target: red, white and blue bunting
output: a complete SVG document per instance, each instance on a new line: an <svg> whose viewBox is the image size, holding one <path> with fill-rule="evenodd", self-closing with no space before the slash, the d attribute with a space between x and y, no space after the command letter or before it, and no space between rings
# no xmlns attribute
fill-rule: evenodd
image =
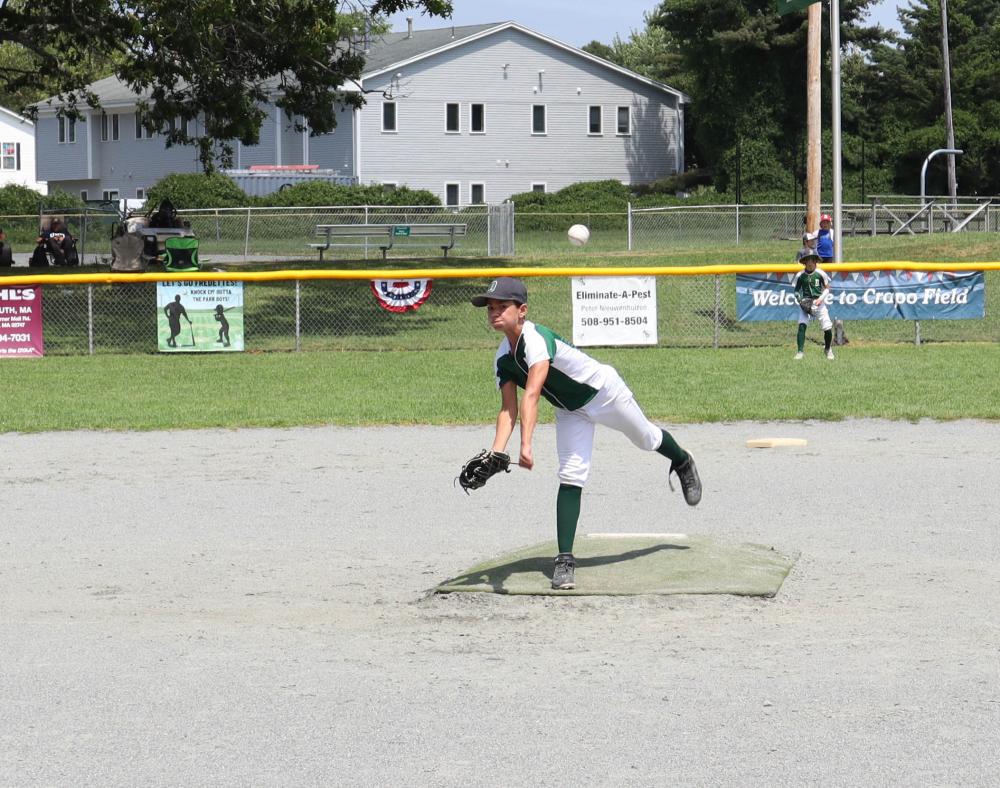
<svg viewBox="0 0 1000 788"><path fill-rule="evenodd" d="M403 312L416 310L425 302L431 293L432 285L432 279L411 279L409 280L372 280L370 284L373 293L378 303L383 309L393 312Z"/></svg>

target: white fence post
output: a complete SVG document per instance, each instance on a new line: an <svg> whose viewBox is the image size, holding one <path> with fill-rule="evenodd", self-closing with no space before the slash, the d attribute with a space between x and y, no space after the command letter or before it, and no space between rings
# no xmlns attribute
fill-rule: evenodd
<svg viewBox="0 0 1000 788"><path fill-rule="evenodd" d="M301 297L300 290L301 280L295 279L295 348L296 352L301 352Z"/></svg>
<svg viewBox="0 0 1000 788"><path fill-rule="evenodd" d="M633 240L632 236L633 230L633 224L632 209L631 202L627 202L627 251L633 251Z"/></svg>
<svg viewBox="0 0 1000 788"><path fill-rule="evenodd" d="M87 290L88 325L88 351L90 355L94 355L94 330L93 307L93 284L89 284Z"/></svg>
<svg viewBox="0 0 1000 788"><path fill-rule="evenodd" d="M718 349L719 344L721 309L721 279L719 274L714 276L715 282L714 316L713 337L713 349Z"/></svg>

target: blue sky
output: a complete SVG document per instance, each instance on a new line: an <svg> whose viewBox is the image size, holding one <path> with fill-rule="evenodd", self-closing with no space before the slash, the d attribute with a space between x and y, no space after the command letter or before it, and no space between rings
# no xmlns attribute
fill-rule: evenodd
<svg viewBox="0 0 1000 788"><path fill-rule="evenodd" d="M580 47L595 39L609 44L616 34L625 40L632 30L644 28L644 13L655 8L658 3L654 0L545 0L504 0L503 4L491 0L453 0L454 13L453 22L457 25L475 24L511 20L568 44ZM449 22L408 12L393 15L391 19L394 30L405 30L407 15L413 16L415 29L421 29L446 26ZM896 17L897 0L882 0L875 7L871 21L900 30ZM908 0L900 0L904 6L909 5Z"/></svg>

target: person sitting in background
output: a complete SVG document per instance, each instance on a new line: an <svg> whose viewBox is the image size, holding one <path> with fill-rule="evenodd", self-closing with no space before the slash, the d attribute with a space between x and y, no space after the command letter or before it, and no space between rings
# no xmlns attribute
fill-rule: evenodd
<svg viewBox="0 0 1000 788"><path fill-rule="evenodd" d="M75 246L75 240L69 232L62 220L58 218L53 218L48 228L43 230L37 238L37 245L29 265L36 266L48 266L47 254L52 254L54 266L78 265L79 261Z"/></svg>
<svg viewBox="0 0 1000 788"><path fill-rule="evenodd" d="M9 267L13 265L12 252L10 245L6 240L6 235L2 227L0 227L0 267Z"/></svg>

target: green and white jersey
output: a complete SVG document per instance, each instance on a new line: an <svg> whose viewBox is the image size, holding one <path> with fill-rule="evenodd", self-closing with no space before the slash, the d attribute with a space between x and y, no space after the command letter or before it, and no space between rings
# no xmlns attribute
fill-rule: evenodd
<svg viewBox="0 0 1000 788"><path fill-rule="evenodd" d="M830 284L831 280L829 275L817 266L812 273L807 273L804 269L798 272L793 279L793 291L803 297L818 298Z"/></svg>
<svg viewBox="0 0 1000 788"><path fill-rule="evenodd" d="M548 328L525 320L521 334L513 351L506 336L501 342L495 358L496 379L498 388L507 382L512 381L522 388L526 386L529 367L547 359L550 363L550 368L541 394L555 407L570 411L575 410L587 404L606 383L606 367L568 343Z"/></svg>

